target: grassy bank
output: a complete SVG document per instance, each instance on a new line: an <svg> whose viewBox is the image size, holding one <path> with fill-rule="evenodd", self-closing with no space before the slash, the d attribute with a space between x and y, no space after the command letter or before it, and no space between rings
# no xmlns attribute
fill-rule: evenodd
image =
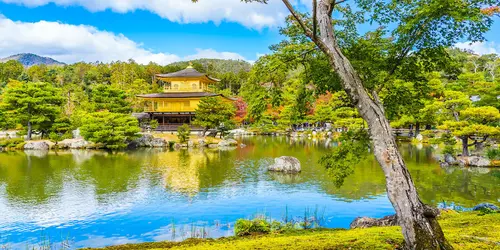
<svg viewBox="0 0 500 250"><path fill-rule="evenodd" d="M135 249L302 249L396 249L403 245L403 238L399 227L381 227L375 228L347 230L337 229L311 230L305 230L282 234L258 235L247 237L233 237L214 240L192 239L181 242L163 242L116 246L105 248L110 250ZM440 222L448 239L456 249L500 249L500 213L482 215L477 212L468 212L460 213L453 211L445 211L440 217Z"/></svg>

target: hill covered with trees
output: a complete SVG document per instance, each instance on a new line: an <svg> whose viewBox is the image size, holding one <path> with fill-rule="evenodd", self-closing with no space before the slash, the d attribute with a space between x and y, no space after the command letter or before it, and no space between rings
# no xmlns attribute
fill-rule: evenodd
<svg viewBox="0 0 500 250"><path fill-rule="evenodd" d="M35 54L29 53L21 53L23 54L18 54L14 55L1 59L0 58L0 62L6 62L12 60L14 60L20 62L23 66L27 67L35 65L65 65L65 63L63 63L48 57L43 57Z"/></svg>

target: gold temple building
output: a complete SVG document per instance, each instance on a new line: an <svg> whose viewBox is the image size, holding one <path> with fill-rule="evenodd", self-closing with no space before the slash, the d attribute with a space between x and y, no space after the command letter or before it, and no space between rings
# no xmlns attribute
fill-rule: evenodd
<svg viewBox="0 0 500 250"><path fill-rule="evenodd" d="M222 96L222 95L210 92L211 85L220 81L220 80L199 72L190 65L185 69L180 71L167 74L157 74L154 76L156 81L161 81L163 84L163 93L147 94L138 95L137 97L143 99L147 104L144 112L135 116L141 119L154 119L158 121L159 126L156 130L163 131L175 131L180 126L184 124L191 124L195 117L195 112L201 99L205 97ZM201 130L203 129L191 126L192 130Z"/></svg>

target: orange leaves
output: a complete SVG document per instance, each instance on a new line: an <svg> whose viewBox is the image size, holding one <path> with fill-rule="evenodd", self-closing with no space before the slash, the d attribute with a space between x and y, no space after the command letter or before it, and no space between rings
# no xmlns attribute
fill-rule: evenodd
<svg viewBox="0 0 500 250"><path fill-rule="evenodd" d="M485 14L489 16L494 16L492 15L500 13L500 7L498 6L493 6L489 7L481 9L481 13Z"/></svg>

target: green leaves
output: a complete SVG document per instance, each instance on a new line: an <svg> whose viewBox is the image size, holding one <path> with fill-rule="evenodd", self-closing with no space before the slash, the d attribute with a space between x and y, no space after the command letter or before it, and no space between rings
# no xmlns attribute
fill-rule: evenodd
<svg viewBox="0 0 500 250"><path fill-rule="evenodd" d="M65 99L61 95L60 90L47 83L39 82L35 83L30 82L26 83L13 84L5 91L3 101L4 116L8 116L27 127L28 123L32 124L34 130L41 132L48 132L52 124L61 111L61 105Z"/></svg>
<svg viewBox="0 0 500 250"><path fill-rule="evenodd" d="M333 148L331 152L320 159L319 163L328 169L329 174L331 175L336 186L339 187L343 185L345 178L353 174L355 166L369 153L370 141L368 134L365 130L359 129L361 130L351 130L343 134L339 139L339 144L337 147Z"/></svg>
<svg viewBox="0 0 500 250"><path fill-rule="evenodd" d="M116 113L129 113L132 111L130 103L126 100L127 96L124 91L115 88L109 85L101 84L97 84L92 89L91 96L91 100L93 107L94 112L105 110Z"/></svg>
<svg viewBox="0 0 500 250"><path fill-rule="evenodd" d="M108 111L89 113L83 120L83 123L80 129L83 137L87 140L95 143L100 144L109 149L121 149L126 147L128 142L133 140L139 137L140 128L138 126L138 121L133 117L126 114L112 113Z"/></svg>
<svg viewBox="0 0 500 250"><path fill-rule="evenodd" d="M208 97L202 98L196 110L196 118L193 124L203 127L207 129L211 129L218 128L222 126L226 128L231 128L235 125L233 120L236 110L233 104L228 100L224 100L220 97L216 97Z"/></svg>
<svg viewBox="0 0 500 250"><path fill-rule="evenodd" d="M178 127L177 132L177 136L179 140L180 143L185 143L188 141L189 141L191 130L189 126L190 125L184 124L183 125Z"/></svg>

